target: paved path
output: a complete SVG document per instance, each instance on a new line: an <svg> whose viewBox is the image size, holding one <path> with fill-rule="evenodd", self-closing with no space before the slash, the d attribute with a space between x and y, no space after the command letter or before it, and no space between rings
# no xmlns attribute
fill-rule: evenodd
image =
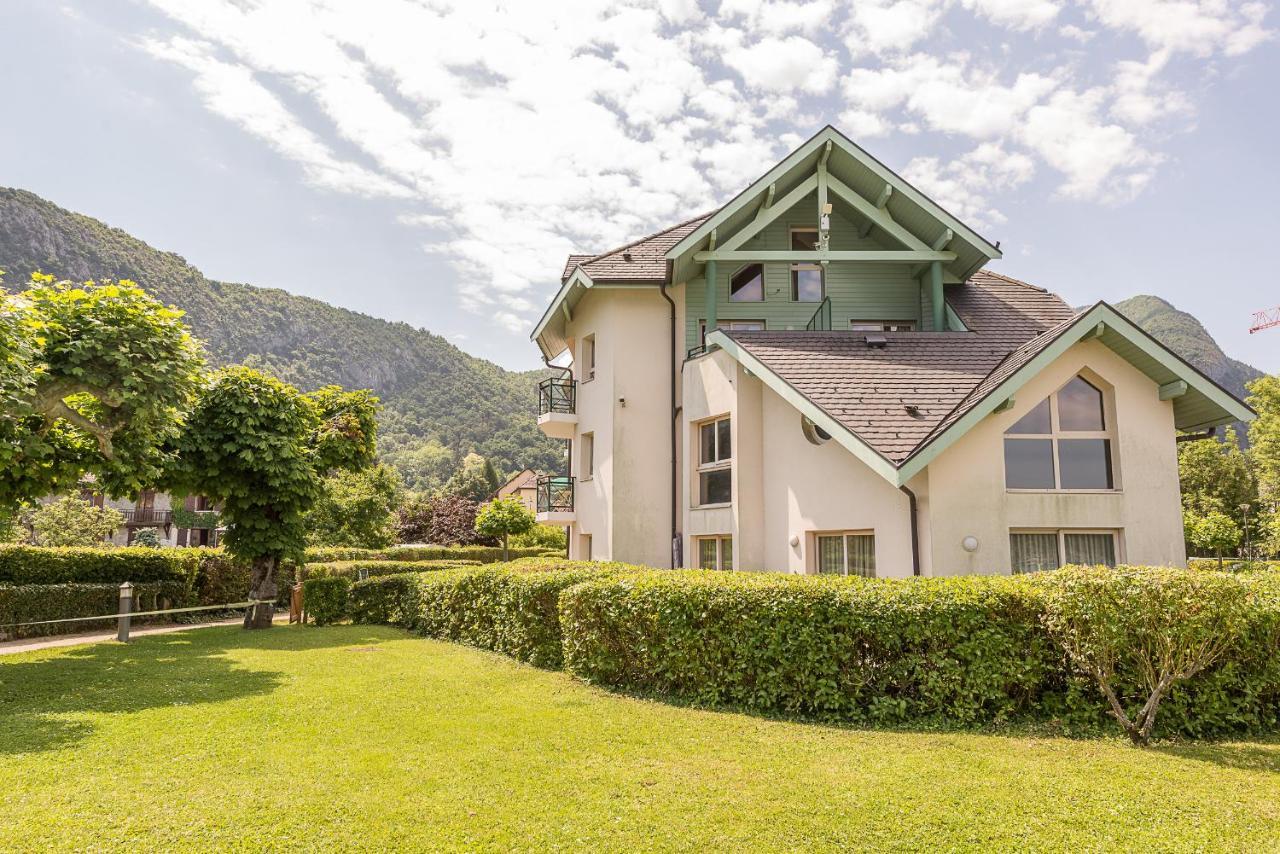
<svg viewBox="0 0 1280 854"><path fill-rule="evenodd" d="M117 632L116 625L112 623L110 629L96 632L22 639L10 641L0 642L0 655L21 653L44 649L108 642L116 642ZM173 633L214 626L240 625L243 621L242 616L223 620L193 624L138 626L131 627L130 636L134 638L143 636ZM274 622L288 621L288 614L277 614Z"/></svg>

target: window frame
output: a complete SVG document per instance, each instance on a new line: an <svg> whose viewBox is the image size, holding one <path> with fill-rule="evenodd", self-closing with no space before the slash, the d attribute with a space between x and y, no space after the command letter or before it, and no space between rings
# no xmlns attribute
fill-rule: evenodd
<svg viewBox="0 0 1280 854"><path fill-rule="evenodd" d="M1124 541L1122 528L1049 528L1015 527L1009 529L1010 561L1010 574L1027 574L1038 571L1053 571L1051 570L1037 570L1019 571L1013 565L1013 551L1012 538L1016 535L1054 535L1056 540L1057 556L1057 566L1052 569L1059 569L1066 565L1066 536L1071 535L1106 535L1111 537L1114 566L1122 565L1125 561L1122 551Z"/></svg>
<svg viewBox="0 0 1280 854"><path fill-rule="evenodd" d="M917 322L913 320L875 320L850 318L849 323L849 331L874 332L912 332L917 331ZM877 328L866 328L874 325Z"/></svg>
<svg viewBox="0 0 1280 854"><path fill-rule="evenodd" d="M582 375L580 379L581 383L591 382L595 378L596 362L596 336L594 332L583 337L582 342L582 357L583 365Z"/></svg>
<svg viewBox="0 0 1280 854"><path fill-rule="evenodd" d="M801 262L796 262L789 265L790 291L791 302L803 304L820 304L826 297L825 267L819 263ZM802 271L815 271L819 272L821 291L817 300L800 300L798 281L796 273ZM791 226L788 230L788 249L794 251L795 236L797 232L812 233L814 237L814 251L820 238L820 232L818 226Z"/></svg>
<svg viewBox="0 0 1280 854"><path fill-rule="evenodd" d="M579 482L590 482L594 476L594 431L580 434L578 445L579 453Z"/></svg>
<svg viewBox="0 0 1280 854"><path fill-rule="evenodd" d="M766 268L764 263L757 261L744 264L732 272L728 278L727 291L727 300L730 304L743 303L764 303L766 298ZM750 267L758 267L760 280L760 297L756 299L734 299L733 283L735 278Z"/></svg>
<svg viewBox="0 0 1280 854"><path fill-rule="evenodd" d="M724 414L696 422L694 428L697 465L695 469L697 502L695 506L699 508L728 507L732 505L733 473L732 475L733 460L732 415ZM728 470L730 479L730 500L726 502L703 503L703 475ZM702 461L702 430L709 425L712 426L714 448L712 461ZM718 425L723 422L729 424L730 438L729 456L720 457L720 431Z"/></svg>
<svg viewBox="0 0 1280 854"><path fill-rule="evenodd" d="M1006 492L1039 494L1050 493L1085 494L1106 494L1122 492L1116 458L1117 448L1114 409L1109 393L1109 385L1082 371L1074 374L1045 398L1037 400L1035 405L1006 427L1002 432L1001 450ZM1107 448L1106 460L1110 487L1063 487L1059 443L1063 440L1104 440ZM1008 441L1050 441L1054 483L1053 487L1013 487L1008 485ZM1058 396L1075 379L1080 379L1099 392L1104 430L1062 430L1060 426ZM1049 433L1014 433L1010 432L1021 420L1047 400L1050 412Z"/></svg>
<svg viewBox="0 0 1280 854"><path fill-rule="evenodd" d="M841 577L877 578L875 529L848 529L846 530L826 530L809 532L809 540L811 545L812 563L811 575L837 575ZM869 570L870 574L859 571L850 571L850 551L848 541L850 537L868 537L871 541L872 564ZM833 538L840 537L842 565L840 573L822 573L821 568L821 558L820 543L823 538Z"/></svg>
<svg viewBox="0 0 1280 854"><path fill-rule="evenodd" d="M695 535L694 540L694 552L696 556L697 568L715 571L734 571L733 534L715 534L713 535ZM714 566L710 567L702 567L702 559L701 548L704 542L714 542L716 551ZM726 549L727 543L728 565L725 565Z"/></svg>

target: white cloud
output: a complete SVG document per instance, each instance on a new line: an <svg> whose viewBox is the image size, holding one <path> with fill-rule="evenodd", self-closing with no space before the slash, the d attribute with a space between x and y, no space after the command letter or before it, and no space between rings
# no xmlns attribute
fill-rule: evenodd
<svg viewBox="0 0 1280 854"><path fill-rule="evenodd" d="M995 23L1007 26L1019 30L1038 28L1047 24L1059 15L1062 3L1051 0L961 0L961 4L964 8L976 11Z"/></svg>
<svg viewBox="0 0 1280 854"><path fill-rule="evenodd" d="M739 73L749 86L769 92L788 92L799 90L812 94L820 94L831 89L839 77L839 65L835 58L827 55L817 44L802 36L790 36L785 38L767 37L754 42L741 44L727 51L723 57L725 63Z"/></svg>
<svg viewBox="0 0 1280 854"><path fill-rule="evenodd" d="M992 205L992 195L1010 191L1031 180L1035 171L1034 161L1026 154L1006 151L1001 144L987 142L946 164L936 157L921 157L912 159L903 170L903 177L923 191L958 218L977 228L1004 222L1006 217Z"/></svg>
<svg viewBox="0 0 1280 854"><path fill-rule="evenodd" d="M1206 57L1219 49L1233 56L1244 53L1272 36L1261 24L1267 10L1263 3L1251 2L1236 8L1226 0L1090 0L1091 11L1099 22L1110 28L1134 32L1154 49L1182 52Z"/></svg>

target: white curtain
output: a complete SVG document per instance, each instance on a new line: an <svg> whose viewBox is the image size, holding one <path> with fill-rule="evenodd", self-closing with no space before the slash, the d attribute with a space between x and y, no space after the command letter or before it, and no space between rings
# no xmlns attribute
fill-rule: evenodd
<svg viewBox="0 0 1280 854"><path fill-rule="evenodd" d="M1060 567L1057 533L1014 533L1010 535L1012 572L1017 573L1032 572L1055 569Z"/></svg>
<svg viewBox="0 0 1280 854"><path fill-rule="evenodd" d="M1115 566L1116 561L1113 535L1108 533L1094 534L1078 534L1068 533L1064 535L1065 544L1066 562L1070 564Z"/></svg>
<svg viewBox="0 0 1280 854"><path fill-rule="evenodd" d="M875 542L874 535L847 535L848 570L849 574L870 578L875 578Z"/></svg>

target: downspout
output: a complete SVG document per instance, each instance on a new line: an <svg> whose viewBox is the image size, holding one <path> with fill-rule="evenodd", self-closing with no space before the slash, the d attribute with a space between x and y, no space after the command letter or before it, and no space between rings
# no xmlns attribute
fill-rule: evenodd
<svg viewBox="0 0 1280 854"><path fill-rule="evenodd" d="M670 439L671 465L671 568L677 568L680 543L678 519L679 477L677 462L678 428L678 413L676 391L677 356L676 351L676 304L667 291L667 285L664 281L660 286L660 294L668 302L669 308L670 345L669 349L670 365L670 400L671 416Z"/></svg>
<svg viewBox="0 0 1280 854"><path fill-rule="evenodd" d="M917 498L915 493L903 484L900 489L907 496L909 504L913 576L921 576L918 525Z"/></svg>
<svg viewBox="0 0 1280 854"><path fill-rule="evenodd" d="M567 379L570 383L574 382L574 375L571 366L556 366L552 365L549 358L544 353L542 357L544 363L548 369L557 370L561 370L565 372L564 379ZM571 546L570 537L570 526L565 526L564 529L566 537L565 556L566 561L570 559L570 550ZM572 440L566 440L566 457L571 467L572 461ZM576 409L576 391L575 393L575 411Z"/></svg>

